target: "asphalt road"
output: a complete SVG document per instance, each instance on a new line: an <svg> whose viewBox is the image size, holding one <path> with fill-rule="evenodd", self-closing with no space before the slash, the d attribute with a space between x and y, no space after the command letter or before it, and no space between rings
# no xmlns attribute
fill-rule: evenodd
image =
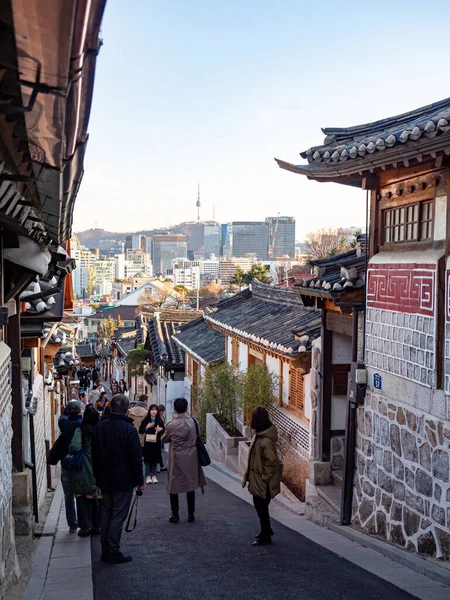
<svg viewBox="0 0 450 600"><path fill-rule="evenodd" d="M168 524L170 513L168 496L165 489L166 474L162 473L159 484L148 486L139 504L138 526L133 533L124 533L122 539L122 553L132 555L133 562L122 565L106 565L100 562L100 543L98 538L92 538L94 600L144 600L148 599L169 600L226 600L230 599L267 600L412 600L412 596L369 573L280 524L273 522L275 535L271 546L251 547L254 536L259 532L258 523L253 507L209 480L204 496L197 495L197 521L192 524L186 523L187 511L184 497L180 497L180 525Z"/></svg>

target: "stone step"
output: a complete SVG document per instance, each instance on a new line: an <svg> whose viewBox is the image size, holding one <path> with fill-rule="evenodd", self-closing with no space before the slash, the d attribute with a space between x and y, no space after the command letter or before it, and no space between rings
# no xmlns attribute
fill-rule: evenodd
<svg viewBox="0 0 450 600"><path fill-rule="evenodd" d="M343 470L333 470L331 474L332 474L332 477L334 485L340 489L342 489L343 481Z"/></svg>
<svg viewBox="0 0 450 600"><path fill-rule="evenodd" d="M322 486L317 486L317 492L320 497L339 515L340 514L341 500L341 489L333 484Z"/></svg>

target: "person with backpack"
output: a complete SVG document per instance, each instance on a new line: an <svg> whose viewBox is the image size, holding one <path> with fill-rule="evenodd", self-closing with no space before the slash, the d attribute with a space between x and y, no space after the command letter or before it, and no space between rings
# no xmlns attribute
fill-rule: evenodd
<svg viewBox="0 0 450 600"><path fill-rule="evenodd" d="M133 420L133 423L139 433L139 430L143 420L147 417L149 411L148 404L148 397L146 394L142 394L137 401L132 403L128 412L128 416ZM144 448L145 437L145 433L140 434L139 435L142 448Z"/></svg>
<svg viewBox="0 0 450 600"><path fill-rule="evenodd" d="M91 406L87 406L84 412L83 418L81 426L75 431L68 449L69 453L73 455L83 450L83 455L82 468L79 470L74 470L72 477L72 491L75 496L77 508L79 529L78 534L81 537L86 537L90 535L99 535L100 533L102 506L102 497L95 480L93 469L92 456L92 440L95 428L99 422L99 414L96 408Z"/></svg>
<svg viewBox="0 0 450 600"><path fill-rule="evenodd" d="M261 406L253 409L251 427L255 432L250 446L248 464L242 483L243 488L248 483L248 490L252 495L255 509L260 520L261 530L252 545L257 546L270 544L273 533L269 513L269 505L271 501L280 491L281 470L277 452L276 443L278 439L277 428L272 424L267 410Z"/></svg>
<svg viewBox="0 0 450 600"><path fill-rule="evenodd" d="M161 418L160 419L158 408L156 404L152 404L149 409L147 415L143 420L139 428L139 433L144 436L144 444L143 453L145 469L146 484L158 484L157 473L157 466L162 462L161 436L165 428Z"/></svg>
<svg viewBox="0 0 450 600"><path fill-rule="evenodd" d="M61 458L67 454L74 435L77 429L81 427L82 420L81 416L82 410L81 402L76 400L72 400L66 405L65 413L59 418L58 425L61 433L62 441L60 454ZM70 533L76 533L78 527L74 496L73 491L73 471L65 468L61 463L61 481L64 493L65 503L65 511Z"/></svg>
<svg viewBox="0 0 450 600"><path fill-rule="evenodd" d="M170 443L169 452L167 491L170 495L170 501L172 514L169 519L170 523L176 524L180 522L179 511L179 493L186 493L188 509L188 522L195 522L195 490L199 488L203 489L206 484L206 478L200 464L197 446L197 437L201 435L196 423L187 413L188 404L185 398L177 398L174 402L174 419L168 424L162 437L162 443Z"/></svg>

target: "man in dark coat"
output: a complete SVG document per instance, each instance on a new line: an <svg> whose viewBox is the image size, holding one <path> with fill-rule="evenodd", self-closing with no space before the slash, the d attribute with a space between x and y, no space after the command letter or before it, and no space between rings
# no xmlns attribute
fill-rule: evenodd
<svg viewBox="0 0 450 600"><path fill-rule="evenodd" d="M92 454L95 479L103 494L103 509L101 529L102 561L112 564L128 562L133 559L129 556L124 556L120 551L120 542L123 526L130 507L134 488L145 489L142 467L142 452L139 437L131 419L126 416L129 406L129 400L124 394L117 394L111 399L110 409L111 413L109 419L101 422L95 429L92 448Z"/></svg>
<svg viewBox="0 0 450 600"><path fill-rule="evenodd" d="M73 400L67 404L65 412L60 418L58 422L59 428L64 440L64 443L61 455L64 457L67 452L73 436L77 428L81 426L82 419L81 414L81 402ZM77 532L77 519L74 496L72 486L73 471L61 467L61 479L65 500L65 509L67 522L71 533Z"/></svg>

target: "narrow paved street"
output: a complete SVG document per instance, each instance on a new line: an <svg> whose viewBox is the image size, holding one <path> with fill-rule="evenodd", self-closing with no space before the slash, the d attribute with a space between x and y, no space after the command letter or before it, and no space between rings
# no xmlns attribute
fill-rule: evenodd
<svg viewBox="0 0 450 600"><path fill-rule="evenodd" d="M166 474L162 473L158 485L149 486L140 501L137 529L132 533L123 533L122 552L133 555L133 562L123 565L106 565L100 562L100 541L96 537L92 541L94 600L128 600L152 598L163 600L231 599L336 600L404 600L413 598L409 594L362 569L278 523L272 523L275 533L273 545L255 548L250 545L259 529L253 507L209 479L203 498L197 495L197 521L191 525L186 522L187 513L183 497L180 509L182 521L179 525L168 524L169 504L165 488Z"/></svg>

